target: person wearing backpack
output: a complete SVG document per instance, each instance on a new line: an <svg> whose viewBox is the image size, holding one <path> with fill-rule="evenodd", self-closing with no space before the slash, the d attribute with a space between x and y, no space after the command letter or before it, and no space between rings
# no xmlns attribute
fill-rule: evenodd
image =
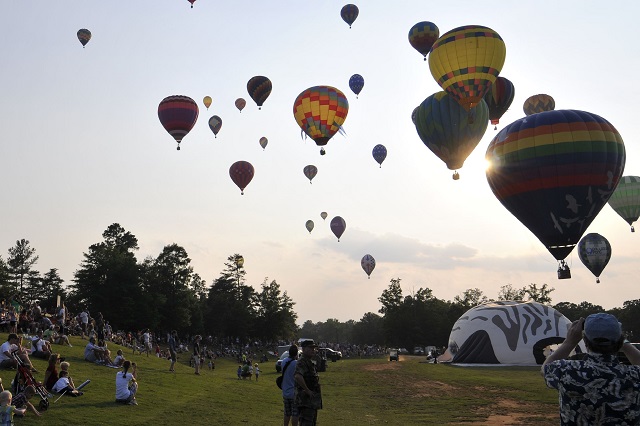
<svg viewBox="0 0 640 426"><path fill-rule="evenodd" d="M295 373L299 349L295 344L289 348L289 356L283 361L282 388L282 392L284 407L284 413L283 422L284 426L288 426L290 421L292 426L298 426L298 409L294 402L295 396Z"/></svg>

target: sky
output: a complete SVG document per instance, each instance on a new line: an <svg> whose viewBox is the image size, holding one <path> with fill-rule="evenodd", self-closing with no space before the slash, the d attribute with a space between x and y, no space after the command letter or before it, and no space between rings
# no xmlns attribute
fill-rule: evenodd
<svg viewBox="0 0 640 426"><path fill-rule="evenodd" d="M611 243L613 255L598 284L574 252L567 258L573 279L558 281L556 261L531 232L510 214L492 194L485 176L485 151L496 132L491 125L454 182L451 172L421 141L410 118L412 110L439 88L421 55L408 44L408 30L419 21L432 21L443 33L463 25L484 25L498 32L506 44L506 59L501 75L514 82L515 98L498 129L524 116L521 105L529 96L543 92L554 97L557 109L579 109L600 115L612 123L625 141L627 157L624 175L640 175L637 69L636 20L640 5L630 1L613 8L603 1L474 2L376 1L356 2L361 12L350 30L339 14L345 2L284 0L196 0L192 9L187 0L57 1L38 0L0 3L0 98L2 205L0 212L0 253L6 260L9 248L25 237L40 258L35 268L43 273L54 267L69 285L90 245L102 241L102 231L115 222L139 238L138 260L158 255L164 246L175 242L186 249L195 271L210 284L222 271L228 255L243 254L247 283L258 290L265 279L277 281L295 303L298 321L357 320L381 307L378 298L393 278L400 278L405 296L427 286L440 299L451 300L468 288L478 288L494 299L503 285L547 284L555 289L552 303L589 301L609 309L640 297L636 288L640 237L607 205L586 231L602 233ZM311 139L303 139L291 111L297 94L315 85L331 85L345 92L350 106L342 135L333 136L323 157ZM181 151L157 119L158 102L169 95L187 95L198 103L201 115L192 131L183 139ZM247 94L246 82L256 74L270 77L273 91L260 111ZM252 162L256 174L242 196L228 175L229 166L239 160ZM328 225L339 214L348 224L339 243ZM364 254L371 254L378 263L369 280L359 264ZM389 154L380 168L370 153L376 144L385 144ZM357 72L366 82L358 98L349 90L348 81ZM214 113L224 121L216 139L206 124ZM92 40L83 49L75 34L81 27L92 31ZM303 174L304 166L314 164L319 170L311 185ZM233 102L242 96L248 103L240 114ZM201 102L205 95L214 100L208 111ZM316 224L310 235L304 227L309 218ZM269 142L264 151L258 143L263 135Z"/></svg>

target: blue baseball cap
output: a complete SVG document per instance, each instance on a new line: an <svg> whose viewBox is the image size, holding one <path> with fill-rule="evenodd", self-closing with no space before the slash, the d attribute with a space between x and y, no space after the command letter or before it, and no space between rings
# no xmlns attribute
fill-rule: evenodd
<svg viewBox="0 0 640 426"><path fill-rule="evenodd" d="M622 330L621 325L614 315L603 313L588 315L584 323L584 335L589 341L599 346L605 346L617 344L622 336Z"/></svg>

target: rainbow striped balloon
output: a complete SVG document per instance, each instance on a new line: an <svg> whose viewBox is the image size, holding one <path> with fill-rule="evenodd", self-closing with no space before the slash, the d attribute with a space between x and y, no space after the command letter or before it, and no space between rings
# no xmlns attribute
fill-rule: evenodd
<svg viewBox="0 0 640 426"><path fill-rule="evenodd" d="M559 110L539 113L516 121L505 127L490 143L485 158L491 163L485 175L494 194L503 205L537 237L558 261L566 258L615 190L623 173L626 157L624 142L615 128L604 118L588 112L573 110Z"/></svg>

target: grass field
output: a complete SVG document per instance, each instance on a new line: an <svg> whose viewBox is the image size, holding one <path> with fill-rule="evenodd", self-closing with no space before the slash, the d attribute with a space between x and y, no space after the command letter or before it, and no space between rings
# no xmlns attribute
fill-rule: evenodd
<svg viewBox="0 0 640 426"><path fill-rule="evenodd" d="M423 357L404 356L400 362L390 363L387 358L341 360L335 363L329 362L327 372L320 373L324 407L319 413L319 423L325 425L411 425L415 424L558 425L557 393L545 387L538 368L474 368L422 363ZM138 406L126 406L115 403L115 374L119 371L83 361L84 340L72 338L73 348L53 345L71 364L70 371L76 385L91 378L83 396L76 398L64 396L55 403L56 396L50 400L50 408L39 419L29 412L24 419L16 418L16 425L178 425L282 425L282 400L280 391L275 384L275 359L260 366L262 372L259 381L238 380L236 374L238 363L228 359L217 359L215 370L204 369L201 376L194 375L186 354L182 355L174 373L168 372L168 361L136 354L125 348L125 357L138 363ZM0 376L7 389L16 371L1 370ZM46 366L45 360L34 360L34 365L40 372L34 376L42 380ZM109 345L114 354L118 346Z"/></svg>

